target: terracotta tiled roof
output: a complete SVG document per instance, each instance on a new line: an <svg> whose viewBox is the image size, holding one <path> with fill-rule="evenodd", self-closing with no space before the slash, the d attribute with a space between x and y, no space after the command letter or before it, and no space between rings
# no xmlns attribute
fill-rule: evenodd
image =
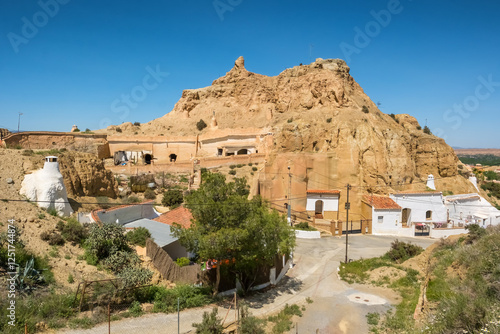
<svg viewBox="0 0 500 334"><path fill-rule="evenodd" d="M443 192L435 190L437 191L431 190L433 191L404 191L392 194L395 195L418 195L435 194L440 194Z"/></svg>
<svg viewBox="0 0 500 334"><path fill-rule="evenodd" d="M373 195L364 195L363 198L364 202L372 206L373 208L378 209L401 209L401 206L400 206L390 198L389 197Z"/></svg>
<svg viewBox="0 0 500 334"><path fill-rule="evenodd" d="M193 217L189 209L182 206L161 215L153 220L170 225L172 226L174 222L180 224L184 228L189 228L191 225L191 220Z"/></svg>
<svg viewBox="0 0 500 334"><path fill-rule="evenodd" d="M340 190L307 190L307 194L340 194Z"/></svg>

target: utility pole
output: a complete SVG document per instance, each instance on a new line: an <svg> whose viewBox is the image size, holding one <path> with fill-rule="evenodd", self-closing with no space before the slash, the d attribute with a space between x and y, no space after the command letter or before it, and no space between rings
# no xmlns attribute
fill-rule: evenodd
<svg viewBox="0 0 500 334"><path fill-rule="evenodd" d="M290 166L288 166L289 183L288 196L288 205L287 210L288 208L287 215L288 222L292 227L291 212L291 177Z"/></svg>
<svg viewBox="0 0 500 334"><path fill-rule="evenodd" d="M23 116L23 113L19 112L18 121L18 134L20 131L20 118L22 114Z"/></svg>
<svg viewBox="0 0 500 334"><path fill-rule="evenodd" d="M351 188L350 184L347 184L347 197L345 205L346 213L346 243L345 262L347 265L348 261L348 237L349 233L348 229L349 217L349 211L350 207L349 196L349 192Z"/></svg>

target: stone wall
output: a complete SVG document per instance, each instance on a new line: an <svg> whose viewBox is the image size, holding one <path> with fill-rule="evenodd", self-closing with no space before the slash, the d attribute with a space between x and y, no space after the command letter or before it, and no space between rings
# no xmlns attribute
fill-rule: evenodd
<svg viewBox="0 0 500 334"><path fill-rule="evenodd" d="M105 158L109 157L109 148L107 145L106 135L63 132L22 132L12 134L3 139L8 147L13 147L19 145L25 149L61 149L63 148L76 151L95 154L100 158Z"/></svg>

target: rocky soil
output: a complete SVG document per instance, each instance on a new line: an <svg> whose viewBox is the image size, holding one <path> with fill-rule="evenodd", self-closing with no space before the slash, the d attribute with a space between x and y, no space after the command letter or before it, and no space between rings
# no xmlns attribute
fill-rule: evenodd
<svg viewBox="0 0 500 334"><path fill-rule="evenodd" d="M71 287L75 289L79 281L105 278L110 276L103 271L99 271L95 266L88 266L84 260L77 260L83 254L83 250L78 246L67 243L63 246L54 247L40 239L40 233L47 231L53 231L60 218L52 216L32 203L25 202L19 192L25 173L43 166L43 155L24 156L21 150L0 149L0 223L1 221L0 232L4 232L7 228L7 220L12 219L16 220L16 225L21 231L21 239L29 251L41 257L48 256L58 288ZM74 283L68 283L68 277L71 273L74 279Z"/></svg>

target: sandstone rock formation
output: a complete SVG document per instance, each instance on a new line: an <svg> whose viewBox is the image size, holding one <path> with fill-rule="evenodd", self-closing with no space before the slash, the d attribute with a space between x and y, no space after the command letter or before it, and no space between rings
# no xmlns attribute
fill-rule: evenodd
<svg viewBox="0 0 500 334"><path fill-rule="evenodd" d="M1 128L0 129L0 138L4 138L12 133L7 129Z"/></svg>
<svg viewBox="0 0 500 334"><path fill-rule="evenodd" d="M98 159L93 154L74 152L65 152L59 159L61 173L64 177L64 181L70 197L79 196L104 196L116 198L118 190L113 174L105 169L102 160Z"/></svg>
<svg viewBox="0 0 500 334"><path fill-rule="evenodd" d="M441 178L458 178L457 164L458 160L453 150L443 139L424 133L415 118L405 114L390 116L381 112L349 73L350 69L342 59L319 59L308 65L294 66L273 77L257 74L246 70L244 61L241 56L226 75L213 81L210 87L186 90L171 112L164 116L141 126L141 132L174 136L197 134L196 123L201 119L208 123L215 110L218 130L254 127L273 133L273 146L267 153L269 157L264 171L259 176L261 181L260 192L269 194L269 198L284 197L287 186L287 165L291 164L295 174L294 182L302 195L302 190L316 188L335 188L350 183L361 187L360 192L386 193L397 190L403 185L409 190L424 187L429 173L435 175L438 186ZM212 127L207 127L202 133L213 131ZM461 180L451 183L462 185ZM123 132L130 128L125 126Z"/></svg>

